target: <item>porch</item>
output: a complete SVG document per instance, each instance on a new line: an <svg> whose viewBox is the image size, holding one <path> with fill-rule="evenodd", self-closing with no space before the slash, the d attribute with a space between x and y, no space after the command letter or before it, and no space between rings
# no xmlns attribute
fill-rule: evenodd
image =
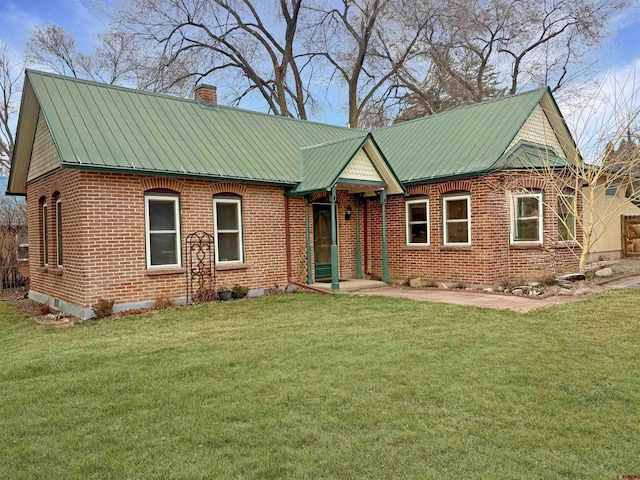
<svg viewBox="0 0 640 480"><path fill-rule="evenodd" d="M353 291L362 288L370 288L375 284L364 284L366 275L363 271L362 243L361 204L371 198L377 198L382 206L380 222L382 238L380 256L382 261L381 286L388 282L388 248L386 238L386 195L398 195L406 192L369 133L340 141L302 149L304 180L285 195L292 196L304 196L306 245L306 277L307 283L321 289L336 291ZM343 200L339 212L338 191ZM344 282L341 278L350 279Z"/></svg>

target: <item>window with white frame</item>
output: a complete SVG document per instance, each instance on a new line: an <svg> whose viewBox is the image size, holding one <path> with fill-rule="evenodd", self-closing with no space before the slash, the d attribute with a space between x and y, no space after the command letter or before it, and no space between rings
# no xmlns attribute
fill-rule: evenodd
<svg viewBox="0 0 640 480"><path fill-rule="evenodd" d="M542 213L543 215L542 192L528 192L513 195L512 210L512 232L511 239L512 243L542 243L543 222Z"/></svg>
<svg viewBox="0 0 640 480"><path fill-rule="evenodd" d="M61 198L57 198L56 203L56 251L57 265L62 267L63 263L63 255L62 222L62 205Z"/></svg>
<svg viewBox="0 0 640 480"><path fill-rule="evenodd" d="M425 198L421 199L408 200L405 202L406 228L406 245L429 245L429 200Z"/></svg>
<svg viewBox="0 0 640 480"><path fill-rule="evenodd" d="M575 240L576 228L576 220L575 216L576 206L576 197L573 191L567 190L558 195L558 205L557 209L558 223L558 241L569 242Z"/></svg>
<svg viewBox="0 0 640 480"><path fill-rule="evenodd" d="M165 195L147 194L145 197L146 251L147 268L168 267L179 267L181 263L180 232L180 208L178 195Z"/></svg>
<svg viewBox="0 0 640 480"><path fill-rule="evenodd" d="M444 245L471 245L471 220L470 195L465 195L455 195L443 197L443 241Z"/></svg>
<svg viewBox="0 0 640 480"><path fill-rule="evenodd" d="M45 200L41 205L42 225L42 233L43 263L44 266L48 266L49 262L48 227L48 206Z"/></svg>
<svg viewBox="0 0 640 480"><path fill-rule="evenodd" d="M243 257L242 212L241 205L241 199L238 197L215 196L213 200L214 225L216 245L215 254L215 259L217 263L243 263Z"/></svg>

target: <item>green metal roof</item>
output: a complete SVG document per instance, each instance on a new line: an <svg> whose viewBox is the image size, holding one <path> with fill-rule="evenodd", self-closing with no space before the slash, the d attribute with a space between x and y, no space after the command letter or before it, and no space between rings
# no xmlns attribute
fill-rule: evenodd
<svg viewBox="0 0 640 480"><path fill-rule="evenodd" d="M546 87L528 92L462 107L435 115L399 124L374 131L374 137L400 179L406 183L417 183L438 178L468 175L489 171L493 169L543 96L549 91Z"/></svg>
<svg viewBox="0 0 640 480"><path fill-rule="evenodd" d="M559 156L550 148L542 145L521 141L504 156L497 166L502 169L560 168L567 165L567 161Z"/></svg>
<svg viewBox="0 0 640 480"><path fill-rule="evenodd" d="M264 181L277 183L294 184L299 182L300 146L321 144L354 135L355 130L203 103L196 100L190 100L27 70L27 77L33 87L60 154L63 166L80 167L100 167L142 172L158 172Z"/></svg>
<svg viewBox="0 0 640 480"><path fill-rule="evenodd" d="M503 161L506 150L535 107L546 94L553 98L546 88L464 107L371 132L281 117L211 104L40 72L27 69L10 184L13 193L23 193L30 154L29 138L35 124L25 119L37 114L37 104L41 108L59 153L62 167L115 170L142 173L231 179L279 184L294 187L291 193L318 191L329 187L369 137L386 164L390 166L391 178L410 184L450 177L476 174L509 166Z"/></svg>
<svg viewBox="0 0 640 480"><path fill-rule="evenodd" d="M301 157L301 172L300 176L302 180L291 192L297 194L316 192L333 186L346 165L345 160L350 161L362 147L369 134L362 133L353 137L328 143L302 148Z"/></svg>

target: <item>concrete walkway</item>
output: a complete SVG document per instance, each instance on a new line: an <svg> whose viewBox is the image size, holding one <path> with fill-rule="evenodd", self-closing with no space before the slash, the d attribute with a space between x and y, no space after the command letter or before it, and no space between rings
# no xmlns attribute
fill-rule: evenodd
<svg viewBox="0 0 640 480"><path fill-rule="evenodd" d="M350 293L352 295L375 296L384 296L398 298L406 298L421 301L473 306L522 312L527 312L534 309L570 301L574 297L551 297L544 299L531 298L512 295L505 295L465 290L447 290L435 289L423 290L389 286L381 288L368 289Z"/></svg>
<svg viewBox="0 0 640 480"><path fill-rule="evenodd" d="M538 298L463 290L425 289L426 290L386 286L388 287L361 290L349 294L369 296L375 295L399 298L406 298L421 301L473 306L522 312L527 312L542 307L575 301L588 300L593 295L577 296L553 296L542 299ZM613 281L593 289L592 293L596 294L605 291L619 289L640 289L640 275L634 274L621 279Z"/></svg>
<svg viewBox="0 0 640 480"><path fill-rule="evenodd" d="M626 289L636 289L640 288L640 275L632 275L627 277L618 280L614 280L601 286L603 290Z"/></svg>

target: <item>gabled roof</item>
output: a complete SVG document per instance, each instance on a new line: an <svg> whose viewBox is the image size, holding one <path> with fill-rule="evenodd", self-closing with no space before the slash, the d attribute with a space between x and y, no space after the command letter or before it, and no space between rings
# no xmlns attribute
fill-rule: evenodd
<svg viewBox="0 0 640 480"><path fill-rule="evenodd" d="M461 107L438 114L402 123L374 131L374 137L389 160L401 180L406 183L415 183L448 177L462 176L492 171L531 113L545 95L550 94L547 88L540 88L532 91Z"/></svg>
<svg viewBox="0 0 640 480"><path fill-rule="evenodd" d="M337 184L343 172L361 149L365 149L365 153L386 182L391 194L403 193L404 189L375 143L371 133L362 133L350 138L308 147L303 147L301 154L301 171L300 176L301 182L289 193L298 195L306 193L325 191ZM376 161L370 157L376 157L380 160Z"/></svg>
<svg viewBox="0 0 640 480"><path fill-rule="evenodd" d="M52 136L60 158L60 167L249 181L281 185L291 188L291 193L316 191L335 183L336 177L364 144L387 174L386 182L399 185L398 192L403 191L401 183L411 184L488 172L504 166L501 162L509 146L535 107L541 104L564 146L574 145L565 123L549 90L545 88L464 107L370 132L281 117L87 81L27 69L16 138L16 143L8 190L17 194L24 194L37 118L40 108Z"/></svg>
<svg viewBox="0 0 640 480"><path fill-rule="evenodd" d="M346 128L264 114L190 100L45 73L27 70L20 120L28 116L37 117L37 104L41 106L61 159L61 167L94 168L143 173L169 173L181 175L247 180L289 185L298 184L300 147L319 144L353 136L354 130ZM29 132L23 132L19 121L17 137L16 146L15 161L28 163L30 152L28 144ZM38 102L29 99L29 95L34 95Z"/></svg>

